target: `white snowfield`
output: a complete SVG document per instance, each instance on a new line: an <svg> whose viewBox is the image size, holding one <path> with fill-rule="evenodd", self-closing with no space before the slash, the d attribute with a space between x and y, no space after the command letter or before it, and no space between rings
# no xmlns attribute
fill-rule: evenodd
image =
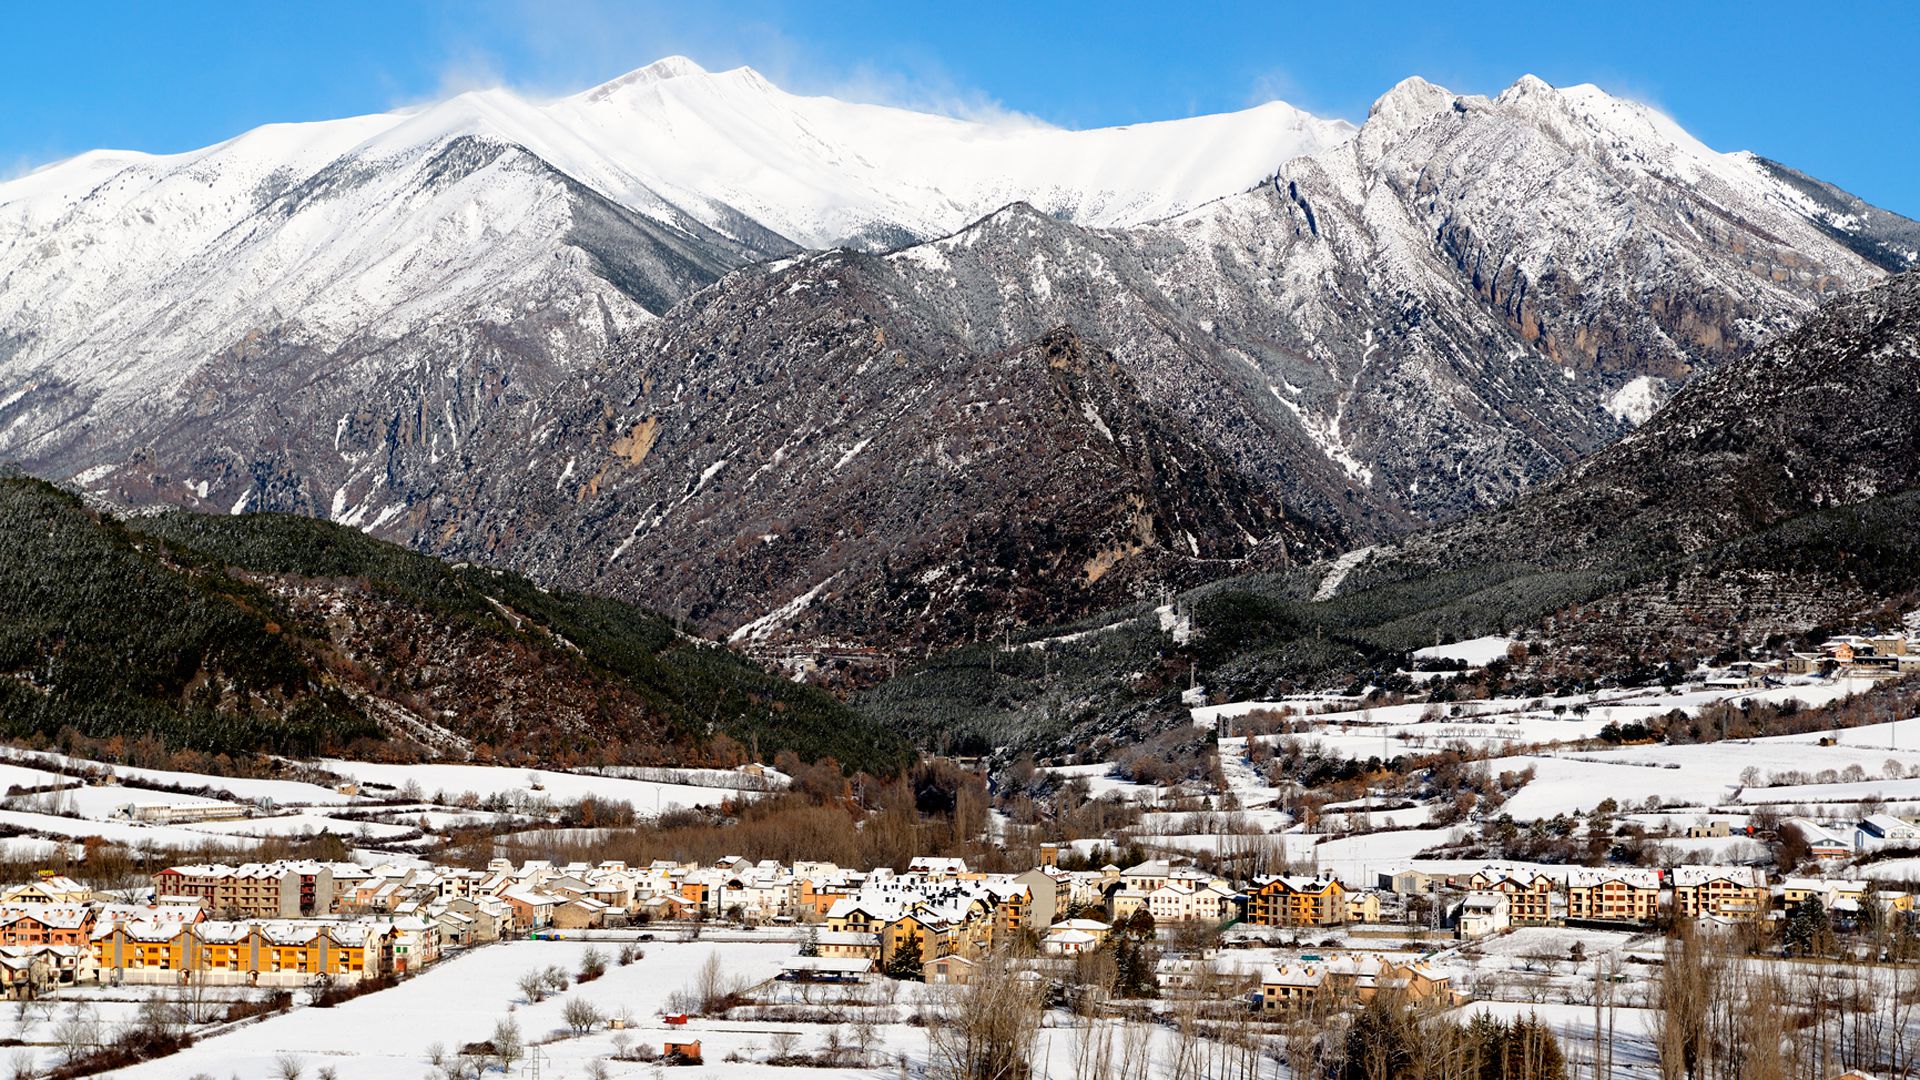
<svg viewBox="0 0 1920 1080"><path fill-rule="evenodd" d="M1293 737L1316 742L1327 752L1352 757L1391 756L1413 750L1432 750L1458 742L1494 750L1594 738L1608 723L1644 722L1676 710L1692 714L1713 703L1781 703L1792 700L1809 707L1824 705L1870 689L1875 681L1861 678L1808 679L1794 685L1748 690L1722 689L1682 690L1670 693L1657 688L1636 688L1562 697L1481 699L1443 704L1411 703L1391 706L1325 709L1317 698L1240 702L1194 708L1191 712L1198 727L1216 727L1222 718L1238 718L1254 712L1290 710L1294 718L1312 721L1315 730ZM1920 747L1919 725L1913 738Z"/></svg>
<svg viewBox="0 0 1920 1080"><path fill-rule="evenodd" d="M135 784L155 784L169 787L204 788L239 801L265 801L285 805L345 804L354 800L332 788L298 781L233 777L105 764L59 754L3 747L0 756L15 764L0 764L0 783L36 786L61 781L54 771L63 768L104 770L123 781ZM191 798L143 788L122 801L156 803ZM38 779L11 779L16 775ZM22 769L18 775L10 770Z"/></svg>
<svg viewBox="0 0 1920 1080"><path fill-rule="evenodd" d="M1485 636L1465 641L1427 647L1414 651L1411 655L1414 660L1445 660L1458 661L1474 667L1483 667L1495 660L1505 656L1514 639L1498 636Z"/></svg>
<svg viewBox="0 0 1920 1080"><path fill-rule="evenodd" d="M0 187L0 222L34 226L59 218L71 200L134 170L189 172L201 179L247 165L256 183L278 168L314 172L344 157L371 162L405 156L465 134L522 147L604 194L644 212L680 212L724 232L731 224L726 209L739 210L802 246L828 249L878 225L903 227L923 236L939 236L1016 199L1091 225L1127 225L1165 217L1256 184L1288 159L1344 141L1355 129L1345 121L1321 119L1277 101L1234 113L1077 132L1021 118L980 121L784 92L751 68L711 73L684 57L669 57L576 95L540 102L504 89L470 92L427 107L318 123L270 125L202 150L164 156L104 150L57 163Z"/></svg>
<svg viewBox="0 0 1920 1080"><path fill-rule="evenodd" d="M180 826L150 826L122 821L97 821L28 811L0 810L0 824L43 836L79 839L93 837L137 847L225 847L239 852L257 846L257 840L245 837L219 837Z"/></svg>
<svg viewBox="0 0 1920 1080"><path fill-rule="evenodd" d="M427 1049L436 1042L454 1054L462 1044L489 1038L498 1019L512 1018L530 1046L538 1043L541 1077L579 1078L603 1058L613 1078L667 1077L677 1072L638 1062L611 1060L622 1033L632 1046L698 1040L706 1063L689 1076L869 1080L881 1076L930 1074L928 1028L905 1021L940 989L915 983L898 984L894 1002L849 1006L875 1010L874 1060L868 1066L818 1067L772 1066L764 1063L777 1035L791 1032L801 1053L811 1053L848 1034L845 1025L772 1019L692 1020L686 1026L667 1026L661 1017L671 993L691 988L708 956L718 955L726 976L752 988L763 1002L784 1004L841 1000L833 987L814 993L784 984L766 984L795 949L793 942L708 942L645 944L645 957L626 967L612 966L601 979L530 1006L512 985L526 971L554 965L574 972L587 943L517 941L488 946L444 962L400 986L326 1009L304 1008L201 1040L181 1053L116 1072L127 1080L186 1080L197 1075L256 1078L276 1075L282 1054L298 1058L306 1077L329 1065L345 1080L418 1080L429 1071ZM1035 1047L1037 1076L1075 1076L1077 1032L1057 1009L1049 1015ZM578 1039L567 1036L560 1018L566 1001L578 996L609 1014L628 1011L635 1022L621 1033L602 1027ZM1168 1077L1173 1036L1158 1024L1150 1027L1154 1077ZM512 1075L531 1076L530 1061L521 1061ZM1249 964L1274 955L1254 949Z"/></svg>
<svg viewBox="0 0 1920 1080"><path fill-rule="evenodd" d="M645 814L679 807L686 808L716 805L739 795L754 797L756 792L737 792L728 788L680 784L544 770L461 764L400 765L325 759L318 764L326 770L364 782L402 789L409 783L417 784L422 794L444 793L451 798L468 792L484 799L495 795L553 802L574 801L588 796L630 803L637 812Z"/></svg>
<svg viewBox="0 0 1920 1080"><path fill-rule="evenodd" d="M417 831L414 827L406 825L335 818L314 814L296 813L222 821L199 822L177 827L190 831L223 837L290 837L327 832L350 838L362 838L374 842L400 837Z"/></svg>

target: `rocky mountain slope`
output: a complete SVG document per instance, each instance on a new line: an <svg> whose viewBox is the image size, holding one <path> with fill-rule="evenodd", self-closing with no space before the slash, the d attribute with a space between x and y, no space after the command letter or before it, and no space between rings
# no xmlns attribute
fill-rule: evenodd
<svg viewBox="0 0 1920 1080"><path fill-rule="evenodd" d="M732 764L745 755L792 751L876 770L898 766L905 746L825 694L779 679L719 646L689 638L660 616L611 600L547 591L505 571L449 566L332 524L290 515L205 516L177 512L122 521L96 512L40 481L0 478L0 727L8 737L98 741L107 749L146 739L167 751L204 755L356 753L373 757L575 763Z"/></svg>
<svg viewBox="0 0 1920 1080"><path fill-rule="evenodd" d="M1657 113L1586 87L1555 89L1528 77L1494 98L1455 95L1416 78L1384 94L1358 132L1275 105L1224 116L1093 132L975 123L785 94L748 70L711 75L674 60L556 103L479 93L410 113L265 129L177 158L91 154L0 187L0 455L117 501L320 515L424 550L508 564L550 582L637 599L766 648L829 642L889 648L950 643L1254 567L1281 567L1500 503L1619 437L1681 385L1907 258L1902 220L1755 157L1713 153Z"/></svg>
<svg viewBox="0 0 1920 1080"><path fill-rule="evenodd" d="M1123 601L1142 591L1219 576L1264 547L1272 560L1311 559L1339 546L1329 534L1255 485L1202 433L1144 389L1112 355L1065 328L993 353L974 352L870 287L871 257L847 255L734 281L735 288L694 300L628 371L554 419L530 467L469 478L436 528L462 558L515 561L579 588L631 593L758 648L793 641L935 646L972 636L998 618L1043 624Z"/></svg>
<svg viewBox="0 0 1920 1080"><path fill-rule="evenodd" d="M1412 689L1400 670L1416 647L1499 632L1535 643L1538 651L1513 672L1533 687L1516 693L1571 692L1623 677L1654 679L1661 668L1777 640L1821 639L1834 628L1912 610L1920 595L1920 276L1910 272L1829 304L1793 332L1700 378L1625 440L1510 505L1316 566L1219 580L1168 598L1021 635L1010 650L983 643L942 655L864 693L860 704L876 718L901 718L921 739L976 750L1005 745L1057 755L1105 754L1163 728L1185 724L1188 665L1216 700L1249 700L1327 687Z"/></svg>
<svg viewBox="0 0 1920 1080"><path fill-rule="evenodd" d="M1854 504L1920 486L1920 275L1908 272L1823 307L1794 331L1693 383L1642 428L1515 503L1448 529L1408 538L1377 553L1346 574L1342 589L1374 581L1400 558L1417 567L1515 559L1565 566L1595 566L1623 560L1644 561L1697 551L1804 514Z"/></svg>

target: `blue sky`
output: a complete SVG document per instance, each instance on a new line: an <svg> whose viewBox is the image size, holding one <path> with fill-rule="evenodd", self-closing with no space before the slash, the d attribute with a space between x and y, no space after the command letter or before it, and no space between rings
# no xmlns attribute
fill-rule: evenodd
<svg viewBox="0 0 1920 1080"><path fill-rule="evenodd" d="M169 3L12 6L0 55L0 177L95 146L169 152L208 144L264 122L324 118L394 108L493 83L545 94L580 90L666 54L683 53L712 69L750 64L787 88L964 113L1011 110L1075 128L1228 110L1279 97L1316 113L1361 120L1370 101L1403 76L1416 73L1461 92L1493 93L1527 71L1558 85L1586 82L1659 106L1716 149L1752 149L1829 180L1893 210L1920 217L1920 96L1910 72L1920 49L1920 15L1911 3L1641 2L1468 5L1425 3L1259 2L1186 5L1002 3L666 3L581 0L216 5L183 0Z"/></svg>

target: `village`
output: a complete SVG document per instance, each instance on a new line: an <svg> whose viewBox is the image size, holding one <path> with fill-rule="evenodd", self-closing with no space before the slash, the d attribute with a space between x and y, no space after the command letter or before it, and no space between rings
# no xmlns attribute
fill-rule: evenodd
<svg viewBox="0 0 1920 1080"><path fill-rule="evenodd" d="M1382 993L1416 1008L1456 1012L1514 997L1497 976L1517 954L1493 944L1505 938L1535 942L1518 954L1565 968L1564 990L1579 991L1584 954L1612 953L1615 965L1684 925L1705 934L1762 934L1761 956L1792 950L1795 926L1817 911L1822 932L1846 936L1868 925L1884 928L1870 962L1920 955L1912 893L1856 878L1770 875L1756 866L1589 867L1488 865L1450 875L1401 866L1369 880L1289 873L1233 882L1179 857L1071 870L1059 866L1060 845L1044 844L1040 864L1020 873L979 873L958 857L921 857L898 869L723 859L714 864L495 862L483 869L310 861L166 866L146 888L103 893L68 877L44 876L0 892L0 978L10 1001L59 1001L97 987L156 995L150 1000L242 1000L249 991L299 992L309 1002L373 991L376 998L435 968L457 969L494 947L521 949L536 963L543 947L585 948L582 985L609 965L647 964L645 950L704 942L722 973L735 946L751 950L753 983L804 995L901 983L960 989L1007 966L1073 1008L1179 1025L1180 1001L1204 1002L1215 1027L1236 1011L1250 1030L1280 1033L1292 1019L1354 1012ZM728 1036L727 1009L679 995L648 1017L597 1011L574 1036L603 1029L648 1059L697 1064L716 1035ZM1891 844L1915 839L1916 826L1884 815L1858 823L1862 835ZM539 968L515 984L527 1005L566 988L567 978ZM743 981L729 995L751 998Z"/></svg>
<svg viewBox="0 0 1920 1080"><path fill-rule="evenodd" d="M486 869L308 862L167 867L138 898L105 898L71 878L52 876L0 892L0 971L8 1000L84 983L176 985L184 983L295 987L415 973L446 955L502 940L598 931L708 932L720 928L783 930L801 946L782 972L792 979L906 976L934 983L965 982L973 963L998 946L1032 958L1070 957L1098 950L1117 932L1164 942L1170 952L1194 949L1186 967L1277 940L1273 932L1356 928L1447 930L1455 939L1474 940L1528 926L1652 930L1683 919L1713 926L1784 921L1811 901L1842 928L1913 913L1914 895L1863 879L1769 875L1757 866L1683 865L1665 869L1486 865L1469 873L1442 875L1404 867L1364 883L1335 876L1279 875L1235 884L1181 860L1155 859L1126 868L1062 871L1045 845L1042 865L1016 875L974 872L960 858L924 857L898 871L730 859L713 866L661 863L645 866L497 862ZM1883 816L1860 826L1920 842L1920 826ZM1268 969L1256 1005L1271 1010L1284 970ZM1181 928L1209 930L1198 949Z"/></svg>

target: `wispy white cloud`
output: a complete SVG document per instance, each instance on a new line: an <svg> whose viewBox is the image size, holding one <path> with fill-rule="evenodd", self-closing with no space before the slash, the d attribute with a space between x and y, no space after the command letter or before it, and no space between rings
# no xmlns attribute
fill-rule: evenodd
<svg viewBox="0 0 1920 1080"><path fill-rule="evenodd" d="M34 158L20 153L9 158L0 158L0 184L26 175L54 162L62 159L57 157L49 158Z"/></svg>
<svg viewBox="0 0 1920 1080"><path fill-rule="evenodd" d="M1052 127L1040 117L1007 107L1003 102L976 88L963 86L941 72L921 70L910 73L863 64L843 73L826 71L790 76L792 87L801 92L822 93L848 101L887 105L985 123L1029 127Z"/></svg>
<svg viewBox="0 0 1920 1080"><path fill-rule="evenodd" d="M1249 84L1244 100L1246 106L1251 107L1275 101L1281 101L1292 104L1298 99L1300 88L1296 80L1284 69L1274 68L1258 73Z"/></svg>
<svg viewBox="0 0 1920 1080"><path fill-rule="evenodd" d="M576 93L669 55L684 55L711 71L749 65L779 87L796 93L828 95L851 101L895 106L989 123L1034 126L1046 121L1010 108L996 98L949 75L934 57L911 57L886 65L823 57L773 23L744 17L716 21L707 13L656 0L499 0L492 4L462 9L464 22L448 26L449 48L431 97L437 101L469 90L508 86L525 95L545 99ZM500 41L513 41L518 54L512 64L494 50ZM424 100L417 96L394 104L415 106Z"/></svg>

